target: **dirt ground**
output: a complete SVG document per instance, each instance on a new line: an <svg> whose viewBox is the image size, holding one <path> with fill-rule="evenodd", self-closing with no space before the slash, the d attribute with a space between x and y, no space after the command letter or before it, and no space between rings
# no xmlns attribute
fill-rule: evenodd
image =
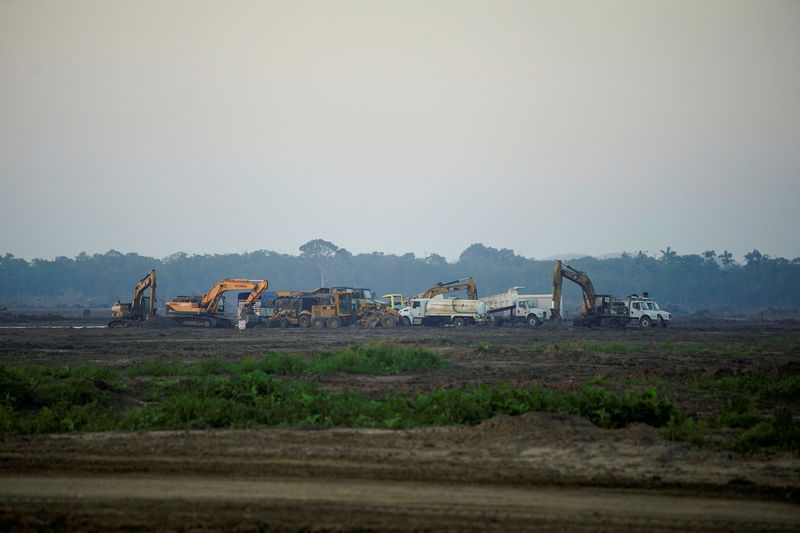
<svg viewBox="0 0 800 533"><path fill-rule="evenodd" d="M528 413L518 417L498 416L473 427L443 427L408 430L295 429L22 435L0 434L0 531L100 530L105 531L369 531L447 530L704 531L800 531L800 458L792 453L766 452L745 455L663 440L658 430L638 423L620 430L602 430L582 418L556 414ZM416 392L481 383L542 386L575 391L589 378L678 383L698 374L711 377L751 372L769 364L783 373L800 373L800 353L765 353L721 357L711 350L667 357L655 350L626 355L562 348L559 343L572 340L637 342L653 346L667 342L731 345L799 333L800 323L685 322L666 329L586 330L567 328L363 329L349 328L333 331L255 329L244 331L145 327L116 330L88 328L0 328L0 364L106 365L121 369L146 361L195 363L212 357L232 361L266 355L269 351L309 354L357 343L384 341L424 346L439 353L452 365L450 369L385 376L337 374L312 378L328 390L348 389L376 397L399 391ZM681 410L694 417L706 416L711 408L688 393L671 398Z"/></svg>

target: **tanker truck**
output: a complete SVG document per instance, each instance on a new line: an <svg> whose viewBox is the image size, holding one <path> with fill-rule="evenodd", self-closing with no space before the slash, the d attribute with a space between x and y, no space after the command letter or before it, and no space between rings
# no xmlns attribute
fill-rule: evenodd
<svg viewBox="0 0 800 533"><path fill-rule="evenodd" d="M488 310L485 302L480 300L449 298L438 297L431 298L416 298L409 301L407 306L399 311L401 326L421 325L430 326L444 326L451 325L455 327L462 327L469 324L485 323L488 319Z"/></svg>

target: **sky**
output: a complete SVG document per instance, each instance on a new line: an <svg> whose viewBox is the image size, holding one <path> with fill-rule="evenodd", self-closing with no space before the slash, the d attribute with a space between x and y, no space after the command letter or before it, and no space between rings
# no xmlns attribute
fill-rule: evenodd
<svg viewBox="0 0 800 533"><path fill-rule="evenodd" d="M118 251L162 258L171 254L240 253L264 249L296 255L301 244L319 237L355 253L442 255L452 262L472 243L510 249L528 258L643 251L655 256L668 246L682 254L729 250L738 259L751 250L792 259L800 254L800 0L608 0L604 1L470 0L205 1L201 0L0 0L0 253L30 259Z"/></svg>

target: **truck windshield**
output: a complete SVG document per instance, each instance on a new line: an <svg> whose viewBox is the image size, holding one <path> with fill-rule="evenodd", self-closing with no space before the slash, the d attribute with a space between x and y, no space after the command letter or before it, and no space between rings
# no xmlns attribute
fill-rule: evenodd
<svg viewBox="0 0 800 533"><path fill-rule="evenodd" d="M650 309L654 310L658 310L660 309L657 303L655 302L649 302Z"/></svg>
<svg viewBox="0 0 800 533"><path fill-rule="evenodd" d="M372 300L374 299L370 289L363 289L362 293L365 300Z"/></svg>

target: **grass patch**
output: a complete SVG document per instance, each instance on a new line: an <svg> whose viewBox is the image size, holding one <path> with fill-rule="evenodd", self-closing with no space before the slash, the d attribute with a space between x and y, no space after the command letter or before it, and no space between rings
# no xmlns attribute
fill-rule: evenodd
<svg viewBox="0 0 800 533"><path fill-rule="evenodd" d="M112 430L230 428L253 428L312 425L319 427L346 426L389 428L406 428L436 425L476 424L498 414L517 415L530 411L565 412L585 417L602 428L616 428L639 422L661 427L678 414L674 406L651 389L645 392L630 391L621 395L587 386L580 392L551 391L540 387L517 389L504 385L494 387L480 386L469 390L441 389L429 394L396 394L377 401L349 391L332 394L324 391L315 382L280 380L258 368L229 375L181 376L149 382L149 387L132 386L124 374L103 369L102 375L118 382L114 385L92 377L89 369L51 369L40 367L0 368L5 394L0 405L0 430L7 432L34 433ZM380 358L366 350L343 350L343 357ZM131 407L114 399L121 395L136 399L139 405ZM221 368L211 364L205 369L216 372Z"/></svg>

